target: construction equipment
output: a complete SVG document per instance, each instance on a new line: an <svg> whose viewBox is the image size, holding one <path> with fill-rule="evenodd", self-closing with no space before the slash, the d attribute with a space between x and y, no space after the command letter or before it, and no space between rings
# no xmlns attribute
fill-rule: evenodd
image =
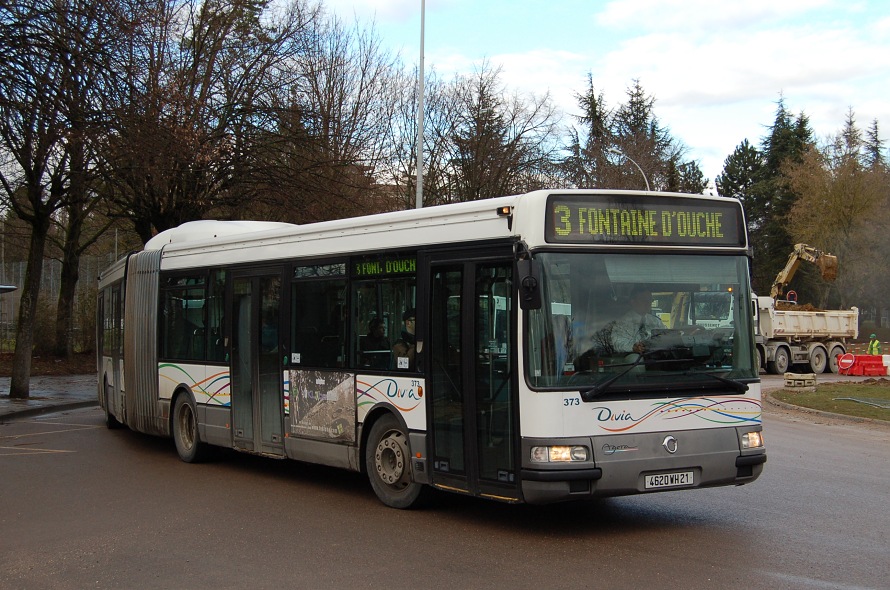
<svg viewBox="0 0 890 590"><path fill-rule="evenodd" d="M772 286L770 297L755 297L755 338L757 349L757 360L769 373L782 374L795 364L802 365L807 372L817 374L829 370L834 373L838 372L837 358L846 352L847 340L858 338L858 309L854 307L849 310L820 310L810 305L800 306L779 300L803 260L812 263L819 268L823 279L830 282L837 280L838 258L806 244L796 244L785 266L778 274Z"/></svg>
<svg viewBox="0 0 890 590"><path fill-rule="evenodd" d="M802 261L811 262L819 268L823 279L829 282L836 280L838 268L838 260L836 256L824 252L806 244L796 244L784 267L778 274L772 285L770 296L775 300L784 294L784 289L790 282Z"/></svg>

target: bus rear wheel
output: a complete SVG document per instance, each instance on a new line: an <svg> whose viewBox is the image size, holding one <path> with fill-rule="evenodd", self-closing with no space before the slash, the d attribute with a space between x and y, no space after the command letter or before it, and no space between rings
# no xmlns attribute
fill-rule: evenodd
<svg viewBox="0 0 890 590"><path fill-rule="evenodd" d="M172 429L177 452L181 460L188 463L200 462L206 459L208 452L206 443L200 442L197 424L197 417L194 405L187 394L180 394L176 399L174 406Z"/></svg>
<svg viewBox="0 0 890 590"><path fill-rule="evenodd" d="M104 399L103 401L106 427L109 429L120 429L124 425L109 411L109 400L112 394L109 386L107 380L104 380L103 386L104 390Z"/></svg>
<svg viewBox="0 0 890 590"><path fill-rule="evenodd" d="M371 485L376 495L385 505L395 508L403 509L411 507L418 499L422 490L422 484L415 483L412 476L410 450L407 436L394 416L387 415L382 417L373 424L368 439L365 451L365 465Z"/></svg>

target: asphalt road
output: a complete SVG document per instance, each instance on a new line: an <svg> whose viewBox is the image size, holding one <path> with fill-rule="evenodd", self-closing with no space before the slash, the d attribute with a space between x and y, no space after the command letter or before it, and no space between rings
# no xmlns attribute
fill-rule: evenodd
<svg viewBox="0 0 890 590"><path fill-rule="evenodd" d="M484 588L552 589L559 588L792 588L888 588L890 460L890 427L842 422L769 408L764 419L769 460L759 481L744 487L683 491L549 507L511 506L435 492L424 510L398 511L380 505L363 476L338 470L225 452L216 462L193 466L178 461L172 442L125 431L106 431L98 409L84 409L0 425L0 588Z"/></svg>

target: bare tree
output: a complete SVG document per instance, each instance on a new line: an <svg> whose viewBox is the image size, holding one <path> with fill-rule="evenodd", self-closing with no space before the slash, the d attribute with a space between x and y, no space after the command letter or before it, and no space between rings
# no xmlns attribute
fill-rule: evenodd
<svg viewBox="0 0 890 590"><path fill-rule="evenodd" d="M840 305L846 307L852 302L867 303L876 306L882 304L882 295L890 286L890 281L885 276L885 254L890 244L887 218L882 213L890 203L887 168L873 165L872 157L850 112L841 132L820 148L810 147L798 161L789 160L782 169L784 178L796 198L785 220L795 241L809 243L836 254L841 261L838 280L834 285L828 285L820 303L825 306L829 290L834 291Z"/></svg>
<svg viewBox="0 0 890 590"><path fill-rule="evenodd" d="M67 130L64 140L68 155L68 179L63 209L53 218L61 226L61 274L57 305L54 353L70 359L73 353L74 309L81 257L109 225L109 219L97 224L92 222L91 217L96 208L105 203L97 184L99 177L99 158L96 152L98 140L105 133L106 115L106 90L114 84L111 58L115 43L125 31L116 2L73 1L57 18L66 20L64 43L66 70L71 73L61 80L64 119Z"/></svg>
<svg viewBox="0 0 890 590"><path fill-rule="evenodd" d="M109 181L116 189L115 199L121 214L131 219L138 234L146 242L154 233L196 218L221 207L235 208L251 196L242 188L243 172L256 144L251 140L271 119L267 107L275 102L272 96L290 85L291 64L298 56L300 36L319 14L319 7L297 0L279 9L264 0L158 0L135 5L131 14L132 34L119 54L122 79L116 99L115 120L108 136Z"/></svg>
<svg viewBox="0 0 890 590"><path fill-rule="evenodd" d="M295 86L289 107L299 113L299 135L285 138L297 151L299 175L296 182L285 183L292 191L290 198L299 204L300 222L346 217L364 212L393 208L374 179L385 170L392 148L392 124L405 83L396 57L384 50L373 28L347 27L335 16L316 20L301 38L299 57L294 63Z"/></svg>
<svg viewBox="0 0 890 590"><path fill-rule="evenodd" d="M89 64L94 64L104 39L108 36L108 6L103 2L29 0L0 5L0 118L0 138L3 160L0 164L0 178L6 205L31 228L28 260L19 313L10 397L28 397L33 335L47 237L57 211L68 204L72 192L80 189L84 159L84 125L87 109L84 91Z"/></svg>
<svg viewBox="0 0 890 590"><path fill-rule="evenodd" d="M458 201L470 201L517 193L544 186L546 174L557 150L558 117L548 95L541 97L521 97L517 94L508 95L500 79L501 68L493 68L486 62L470 76L456 78L451 90L453 96L447 157L445 168L451 195Z"/></svg>
<svg viewBox="0 0 890 590"><path fill-rule="evenodd" d="M450 116L455 110L452 105L454 97L449 85L443 82L433 69L425 72L423 175L422 207L449 202L448 177L446 173L452 126ZM391 127L389 155L381 179L392 186L399 208L410 209L416 207L417 153L417 106L417 68L411 75L403 74L398 79L398 101Z"/></svg>

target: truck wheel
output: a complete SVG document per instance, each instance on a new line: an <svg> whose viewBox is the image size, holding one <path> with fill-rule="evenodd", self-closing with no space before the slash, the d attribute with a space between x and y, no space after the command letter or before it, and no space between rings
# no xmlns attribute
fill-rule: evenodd
<svg viewBox="0 0 890 590"><path fill-rule="evenodd" d="M845 349L840 346L834 346L831 350L828 361L828 368L830 372L836 374L839 372L838 361L838 356L845 354Z"/></svg>
<svg viewBox="0 0 890 590"><path fill-rule="evenodd" d="M755 348L755 370L758 374L762 368L762 354L759 348Z"/></svg>
<svg viewBox="0 0 890 590"><path fill-rule="evenodd" d="M790 363L789 353L786 348L782 347L776 349L774 357L774 360L767 362L767 368L769 373L774 374L784 374L788 370Z"/></svg>
<svg viewBox="0 0 890 590"><path fill-rule="evenodd" d="M808 363L810 372L817 374L820 374L824 372L828 363L827 352L822 346L816 346L810 350Z"/></svg>
<svg viewBox="0 0 890 590"><path fill-rule="evenodd" d="M365 451L365 465L372 488L380 500L387 506L403 509L411 507L419 497L423 486L413 481L411 466L411 457L407 436L394 416L387 414L376 421L370 431Z"/></svg>

